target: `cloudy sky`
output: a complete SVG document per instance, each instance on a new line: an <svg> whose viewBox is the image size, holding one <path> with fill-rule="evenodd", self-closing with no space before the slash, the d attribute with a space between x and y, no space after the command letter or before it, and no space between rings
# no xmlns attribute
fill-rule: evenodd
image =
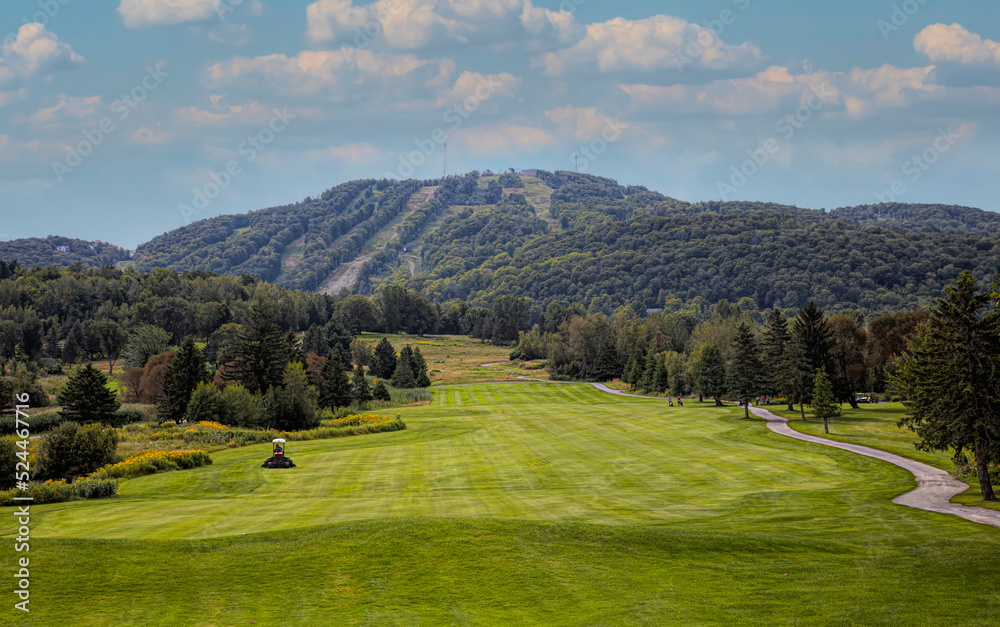
<svg viewBox="0 0 1000 627"><path fill-rule="evenodd" d="M765 200L823 209L886 200L959 204L998 210L998 108L1000 104L1000 5L994 0L820 0L377 0L4 0L0 10L0 196L0 239L56 234L108 241L129 247L194 219L294 202L350 179L441 175L446 140L449 172L516 167L574 169L614 178L688 200Z"/></svg>

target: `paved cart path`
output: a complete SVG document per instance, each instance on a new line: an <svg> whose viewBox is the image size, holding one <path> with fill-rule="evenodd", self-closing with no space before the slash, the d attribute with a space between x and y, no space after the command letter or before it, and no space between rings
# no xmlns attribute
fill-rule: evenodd
<svg viewBox="0 0 1000 627"><path fill-rule="evenodd" d="M975 522L1000 527L1000 511L962 505L949 502L952 497L966 490L968 486L941 469L887 452L865 446L839 442L801 433L789 427L787 419L776 415L765 409L751 406L750 411L766 421L767 428L778 434L800 440L824 445L885 461L901 467L911 472L917 481L919 487L894 499L894 503L923 510L954 515Z"/></svg>

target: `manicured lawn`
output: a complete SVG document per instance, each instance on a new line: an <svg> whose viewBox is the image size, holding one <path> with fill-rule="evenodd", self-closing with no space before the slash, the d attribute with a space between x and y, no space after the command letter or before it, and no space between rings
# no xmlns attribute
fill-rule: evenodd
<svg viewBox="0 0 1000 627"><path fill-rule="evenodd" d="M891 498L913 486L912 477L902 469L853 454L776 436L734 409L691 404L668 409L663 401L616 398L586 385L515 382L440 388L429 406L400 408L408 430L359 438L291 443L290 453L300 467L285 472L259 469L266 445L214 453L213 466L125 481L119 499L32 507L32 611L23 624L309 624L427 624L650 625L673 624L990 624L1000 620L1000 530L891 504ZM12 551L4 550L2 568L10 571ZM0 533L11 534L11 522L0 520Z"/></svg>

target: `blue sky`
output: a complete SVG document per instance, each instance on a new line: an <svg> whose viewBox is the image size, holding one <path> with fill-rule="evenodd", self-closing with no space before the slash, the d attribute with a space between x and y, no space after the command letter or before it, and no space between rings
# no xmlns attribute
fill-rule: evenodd
<svg viewBox="0 0 1000 627"><path fill-rule="evenodd" d="M601 2L597 0L316 0L5 0L0 9L0 168L0 239L56 234L108 241L130 247L191 220L294 202L350 179L441 175L446 139L449 173L511 167L571 170L578 153L582 170L690 200L765 200L821 209L885 201L962 204L996 211L998 111L1000 93L1000 5L993 1L735 0Z"/></svg>

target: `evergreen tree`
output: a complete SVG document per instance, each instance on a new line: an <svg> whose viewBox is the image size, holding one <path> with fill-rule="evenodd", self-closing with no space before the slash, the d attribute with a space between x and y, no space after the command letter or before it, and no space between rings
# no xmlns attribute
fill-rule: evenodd
<svg viewBox="0 0 1000 627"><path fill-rule="evenodd" d="M351 389L353 399L362 405L372 400L371 387L365 376L364 370L359 364L354 370L351 382Z"/></svg>
<svg viewBox="0 0 1000 627"><path fill-rule="evenodd" d="M718 347L710 345L704 348L695 369L697 374L696 383L701 394L714 399L717 406L722 406L721 399L726 394L726 360Z"/></svg>
<svg viewBox="0 0 1000 627"><path fill-rule="evenodd" d="M831 370L830 354L833 343L832 334L823 311L811 300L807 306L800 310L792 322L792 340L795 345L796 357L793 361L796 370L794 374L795 386L800 407L811 402L815 372L819 369Z"/></svg>
<svg viewBox="0 0 1000 627"><path fill-rule="evenodd" d="M657 356L654 352L650 352L646 357L642 376L639 381L638 387L643 390L648 391L652 391L654 383L656 368L656 364L658 360Z"/></svg>
<svg viewBox="0 0 1000 627"><path fill-rule="evenodd" d="M397 368L397 358L394 348L387 338L383 338L376 346L372 359L371 370L373 376L381 378L389 378L393 376Z"/></svg>
<svg viewBox="0 0 1000 627"><path fill-rule="evenodd" d="M372 393L373 399L375 400L388 402L392 400L389 392L383 381L378 381L374 387Z"/></svg>
<svg viewBox="0 0 1000 627"><path fill-rule="evenodd" d="M49 328L45 338L45 354L50 358L59 360L62 356L62 349L60 345L60 327L57 318L53 317L50 321Z"/></svg>
<svg viewBox="0 0 1000 627"><path fill-rule="evenodd" d="M669 380L667 368L662 358L658 358L655 365L652 386L652 391L658 394L662 394L666 392L669 386Z"/></svg>
<svg viewBox="0 0 1000 627"><path fill-rule="evenodd" d="M253 393L263 393L271 386L280 386L289 357L286 338L277 325L274 310L259 297L249 309L247 322L237 330L233 361L226 365L224 379L238 383Z"/></svg>
<svg viewBox="0 0 1000 627"><path fill-rule="evenodd" d="M633 388L634 388L637 381L635 373L637 362L644 359L639 350L637 348L630 356L623 371L622 380ZM638 376L641 378L641 372Z"/></svg>
<svg viewBox="0 0 1000 627"><path fill-rule="evenodd" d="M794 389L794 366L792 359L789 334L787 321L779 310L773 309L768 315L765 322L761 345L762 349L762 360L764 371L761 391L769 397L784 396L788 399L790 411Z"/></svg>
<svg viewBox="0 0 1000 627"><path fill-rule="evenodd" d="M62 407L60 415L63 419L85 424L95 422L111 423L114 413L121 407L113 391L107 388L108 379L104 373L97 370L89 363L72 372L65 386L58 396L58 401Z"/></svg>
<svg viewBox="0 0 1000 627"><path fill-rule="evenodd" d="M841 410L835 399L831 382L825 370L821 369L816 371L813 386L813 397L811 405L815 415L823 420L825 433L829 434L828 421L841 415Z"/></svg>
<svg viewBox="0 0 1000 627"><path fill-rule="evenodd" d="M290 330L285 335L285 343L287 359L287 363L298 363L304 366L306 359L306 354L303 343L297 336L294 331Z"/></svg>
<svg viewBox="0 0 1000 627"><path fill-rule="evenodd" d="M416 383L412 367L412 350L410 346L406 346L401 350L399 359L395 371L392 376L392 383L394 387L401 389L411 388L415 387Z"/></svg>
<svg viewBox="0 0 1000 627"><path fill-rule="evenodd" d="M326 355L330 350L330 344L324 327L314 324L306 331L302 342L303 350L306 354Z"/></svg>
<svg viewBox="0 0 1000 627"><path fill-rule="evenodd" d="M745 418L749 418L749 400L756 396L760 387L762 370L763 370L758 344L751 328L746 322L740 322L737 328L737 335L728 374L730 391L744 405L745 413Z"/></svg>
<svg viewBox="0 0 1000 627"><path fill-rule="evenodd" d="M617 355L613 344L610 339L606 339L601 343L593 368L594 378L600 381L608 381L623 374L618 364Z"/></svg>
<svg viewBox="0 0 1000 627"><path fill-rule="evenodd" d="M172 419L179 424L184 418L192 395L199 383L208 382L210 378L202 352L195 344L193 337L186 338L177 354L168 367L164 376L164 397L158 408L158 417L161 423Z"/></svg>
<svg viewBox="0 0 1000 627"><path fill-rule="evenodd" d="M988 467L1000 460L1000 392L1000 301L997 285L993 287L992 304L990 295L981 293L979 283L966 271L931 308L929 320L909 342L908 348L898 363L898 370L891 378L893 392L904 396L905 416L898 422L920 436L920 450L947 450L954 447L957 456L969 450L974 456L983 501L996 501Z"/></svg>
<svg viewBox="0 0 1000 627"><path fill-rule="evenodd" d="M348 407L352 401L352 387L343 364L339 358L331 351L321 370L321 375L324 380L324 393L319 399L320 407L335 409L339 407Z"/></svg>
<svg viewBox="0 0 1000 627"><path fill-rule="evenodd" d="M78 320L71 327L64 345L62 355L62 360L68 364L74 364L83 356L84 350L84 340L82 326Z"/></svg>
<svg viewBox="0 0 1000 627"><path fill-rule="evenodd" d="M414 375L415 383L415 387L420 388L426 388L431 386L431 382L428 374L428 370L426 362L419 348L417 346L413 351L411 363L411 368Z"/></svg>

